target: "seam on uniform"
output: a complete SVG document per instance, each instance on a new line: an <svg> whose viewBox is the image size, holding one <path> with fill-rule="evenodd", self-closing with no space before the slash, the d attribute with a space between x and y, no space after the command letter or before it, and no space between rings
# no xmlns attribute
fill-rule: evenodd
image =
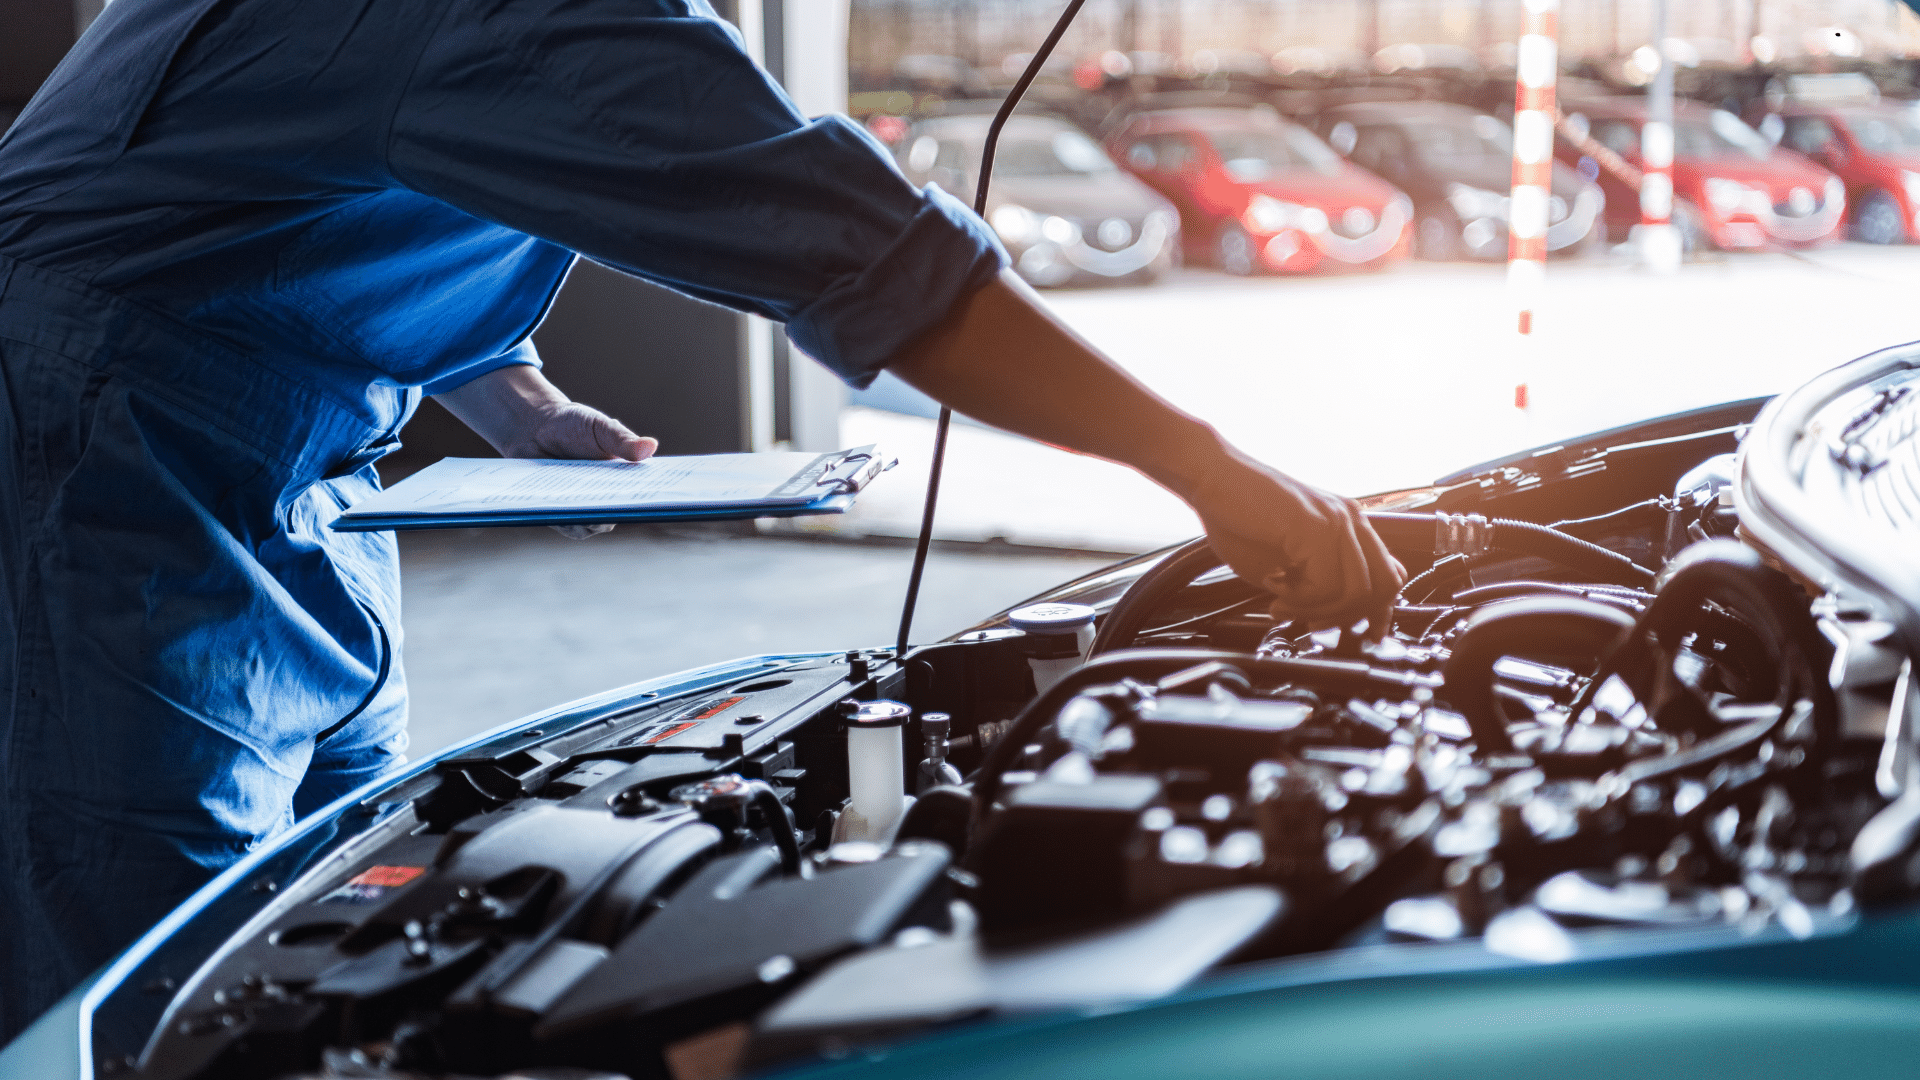
<svg viewBox="0 0 1920 1080"><path fill-rule="evenodd" d="M159 322L187 342L213 349L285 383L318 402L332 407L353 423L371 433L375 430L355 415L350 408L301 378L266 366L244 352L230 348L216 338L195 331L166 313L112 291L89 285L60 272L15 259L14 264L27 266L52 277L74 281L83 290L99 293ZM265 434L234 423L230 417L213 414L200 404L176 392L164 381L132 368L102 366L80 357L74 357L36 342L15 337L0 329L0 338L45 351L82 365L137 384L209 423L298 473L300 469L298 462L287 458L278 448L260 445L267 440Z"/></svg>
<svg viewBox="0 0 1920 1080"><path fill-rule="evenodd" d="M441 10L428 33L421 35L421 41L409 66L405 78L400 80L386 114L385 131L380 144L381 150L380 166L385 175L397 184L411 188L401 180L391 164L391 149L399 113L417 77L426 52L438 39L458 0L442 0Z"/></svg>

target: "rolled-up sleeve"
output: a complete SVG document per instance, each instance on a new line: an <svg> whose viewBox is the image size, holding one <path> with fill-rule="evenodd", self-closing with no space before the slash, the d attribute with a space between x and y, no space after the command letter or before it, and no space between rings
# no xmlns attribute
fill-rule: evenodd
<svg viewBox="0 0 1920 1080"><path fill-rule="evenodd" d="M806 119L743 51L735 32L699 0L456 0L423 50L395 110L387 143L388 167L400 183L480 217L570 248L586 257L698 298L784 322L794 343L855 385L864 385L910 341L999 271L1007 261L991 231L969 209L936 188L915 190L872 136L842 116Z"/></svg>

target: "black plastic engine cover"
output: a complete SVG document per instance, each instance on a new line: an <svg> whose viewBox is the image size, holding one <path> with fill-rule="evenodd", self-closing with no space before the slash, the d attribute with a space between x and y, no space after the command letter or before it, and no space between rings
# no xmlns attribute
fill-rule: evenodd
<svg viewBox="0 0 1920 1080"><path fill-rule="evenodd" d="M1147 775L1096 776L1088 783L1034 781L1011 790L1005 806L995 813L970 853L969 866L981 879L980 908L983 927L989 931L1016 931L1055 924L1092 922L1117 914L1126 906L1126 840L1136 828L1141 812L1162 799L1162 782Z"/></svg>
<svg viewBox="0 0 1920 1080"><path fill-rule="evenodd" d="M716 860L692 878L669 903L621 941L609 958L582 977L535 1026L535 1039L568 1045L568 1058L613 1064L641 1058L663 1040L747 1015L832 959L885 941L897 930L910 925L947 928L949 852L941 845L917 842L898 846L891 855L869 862L828 868L810 879L788 878L761 882L777 861L760 850Z"/></svg>

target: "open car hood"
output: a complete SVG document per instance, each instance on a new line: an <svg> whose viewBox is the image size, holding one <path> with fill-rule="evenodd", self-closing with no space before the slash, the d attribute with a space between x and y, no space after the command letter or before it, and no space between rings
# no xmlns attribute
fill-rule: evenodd
<svg viewBox="0 0 1920 1080"><path fill-rule="evenodd" d="M1199 543L1117 564L1036 599L1096 612L1093 645L1007 613L899 659L886 649L750 658L634 685L547 711L412 764L305 820L221 875L0 1056L0 1075L169 1078L835 1075L890 1076L1271 1076L1420 1076L1807 1075L1843 1059L1859 1075L1905 1075L1920 1044L1920 769L1913 751L1911 661L1920 630L1920 348L1855 360L1773 400L1730 403L1527 451L1365 502L1393 553L1415 572L1380 645L1280 622ZM950 715L952 774L915 775L923 736ZM904 812L883 828L865 814L892 798Z"/></svg>

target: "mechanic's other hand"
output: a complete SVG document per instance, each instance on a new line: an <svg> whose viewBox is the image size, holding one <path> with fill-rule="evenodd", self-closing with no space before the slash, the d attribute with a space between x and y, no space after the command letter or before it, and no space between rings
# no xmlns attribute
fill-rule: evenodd
<svg viewBox="0 0 1920 1080"><path fill-rule="evenodd" d="M1214 551L1244 579L1275 594L1272 614L1279 619L1304 619L1315 629L1350 626L1366 618L1370 637L1385 631L1393 599L1407 578L1404 568L1388 551L1353 500L1309 486L1230 450L1226 458L1203 476L1187 499L1200 515Z"/></svg>
<svg viewBox="0 0 1920 1080"><path fill-rule="evenodd" d="M567 400L539 410L510 446L502 448L504 456L577 460L623 460L637 462L652 456L659 447L656 439L637 435L619 421L592 407Z"/></svg>
<svg viewBox="0 0 1920 1080"><path fill-rule="evenodd" d="M619 421L592 407L571 401L550 406L509 456L581 460L612 460L641 461L653 455L659 446L656 439L636 435ZM611 531L615 526L610 523L550 526L557 532L570 539L579 540Z"/></svg>

